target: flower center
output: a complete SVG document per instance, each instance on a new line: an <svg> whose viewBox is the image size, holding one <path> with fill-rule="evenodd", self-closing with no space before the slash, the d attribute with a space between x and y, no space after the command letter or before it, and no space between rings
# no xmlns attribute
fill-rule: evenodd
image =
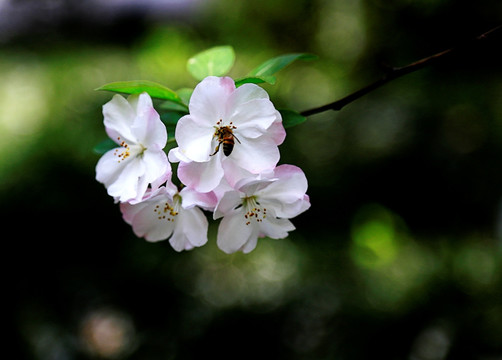
<svg viewBox="0 0 502 360"><path fill-rule="evenodd" d="M181 198L177 193L173 198L173 205L169 204L168 202L162 203L157 204L153 210L159 221L160 220L165 220L169 222L174 222L176 217L179 213L180 208L181 204Z"/></svg>
<svg viewBox="0 0 502 360"><path fill-rule="evenodd" d="M255 196L244 197L242 205L246 211L244 215L245 221L246 221L246 225L250 225L253 220L259 223L265 219L267 215L267 209L261 207L260 203L257 200Z"/></svg>
<svg viewBox="0 0 502 360"><path fill-rule="evenodd" d="M122 149L123 147L122 152L120 148L116 148L114 152L114 155L118 157L118 161L119 163L125 160L131 156L131 151L134 156L139 156L143 155L143 154L146 149L144 146L140 145L133 145L133 147L130 146L126 141L121 139L121 137L117 137L117 139L120 143L119 144Z"/></svg>

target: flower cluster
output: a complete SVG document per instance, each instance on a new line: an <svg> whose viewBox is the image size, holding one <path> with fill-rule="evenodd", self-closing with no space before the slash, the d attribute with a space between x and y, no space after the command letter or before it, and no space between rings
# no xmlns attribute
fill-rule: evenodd
<svg viewBox="0 0 502 360"><path fill-rule="evenodd" d="M176 146L166 156L167 131L148 94L130 95L127 99L117 94L103 107L104 123L107 134L118 146L103 155L96 167L96 179L105 185L109 194L118 202L125 221L131 225L135 234L149 241L168 240L176 251L186 250L204 245L207 241L208 222L203 210L212 212L214 219L220 219L216 245L227 254L238 251L249 252L256 247L258 238L266 236L275 239L285 238L295 228L289 220L311 207L307 192L307 180L301 169L292 165L277 165L280 158L278 147L285 139L286 134L280 113L276 110L265 90L255 84L250 83L237 87L231 78L210 76L200 82L194 90L189 103L189 113L178 120L175 132ZM171 180L172 172L170 163L178 163L177 176L182 184L178 188Z"/></svg>

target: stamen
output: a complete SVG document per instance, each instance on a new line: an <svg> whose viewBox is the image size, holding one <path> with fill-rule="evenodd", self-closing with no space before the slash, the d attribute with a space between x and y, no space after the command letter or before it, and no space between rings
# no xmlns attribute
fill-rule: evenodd
<svg viewBox="0 0 502 360"><path fill-rule="evenodd" d="M164 220L170 222L174 222L176 217L179 213L180 208L181 204L181 198L177 193L173 199L173 206L166 201L163 205L157 204L153 210L158 220Z"/></svg>
<svg viewBox="0 0 502 360"><path fill-rule="evenodd" d="M257 223L261 223L266 217L267 212L266 208L261 208L261 206L257 200L255 196L252 196L243 198L242 206L244 206L247 211L244 215L246 225L250 225L253 218Z"/></svg>
<svg viewBox="0 0 502 360"><path fill-rule="evenodd" d="M119 148L115 149L114 154L114 155L118 157L118 161L119 163L129 157L131 154L129 145L123 140L122 139L122 142L120 137L117 137L117 140L120 141L120 144L119 145L125 149L120 152L119 154Z"/></svg>
<svg viewBox="0 0 502 360"><path fill-rule="evenodd" d="M118 157L118 161L119 163L123 161L132 155L135 156L142 156L143 154L147 149L147 148L140 144L137 144L133 145L133 149L125 140L121 140L121 137L117 137L118 142L119 140L119 145L123 148L120 152L121 148L116 148L114 152L114 155Z"/></svg>

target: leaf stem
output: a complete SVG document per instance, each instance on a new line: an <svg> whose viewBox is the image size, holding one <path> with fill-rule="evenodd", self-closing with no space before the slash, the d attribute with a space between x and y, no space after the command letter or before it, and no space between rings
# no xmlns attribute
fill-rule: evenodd
<svg viewBox="0 0 502 360"><path fill-rule="evenodd" d="M411 63L405 66L399 67L389 68L387 72L379 79L344 97L331 103L318 107L303 111L300 114L304 116L308 116L324 112L330 110L339 111L345 106L369 93L393 80L431 65L460 50L469 49L480 42L497 33L502 31L502 25L500 25L480 35L461 46L445 50L430 56Z"/></svg>

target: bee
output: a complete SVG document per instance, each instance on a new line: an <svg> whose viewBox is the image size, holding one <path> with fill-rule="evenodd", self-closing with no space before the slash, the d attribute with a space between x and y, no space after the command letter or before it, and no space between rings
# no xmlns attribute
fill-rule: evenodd
<svg viewBox="0 0 502 360"><path fill-rule="evenodd" d="M218 140L218 144L215 149L214 153L209 156L215 155L219 150L221 145L223 145L223 151L224 155L228 157L232 153L235 143L235 139L240 144L240 140L233 134L233 129L236 127L230 126L225 126L217 128L215 132L215 136Z"/></svg>

